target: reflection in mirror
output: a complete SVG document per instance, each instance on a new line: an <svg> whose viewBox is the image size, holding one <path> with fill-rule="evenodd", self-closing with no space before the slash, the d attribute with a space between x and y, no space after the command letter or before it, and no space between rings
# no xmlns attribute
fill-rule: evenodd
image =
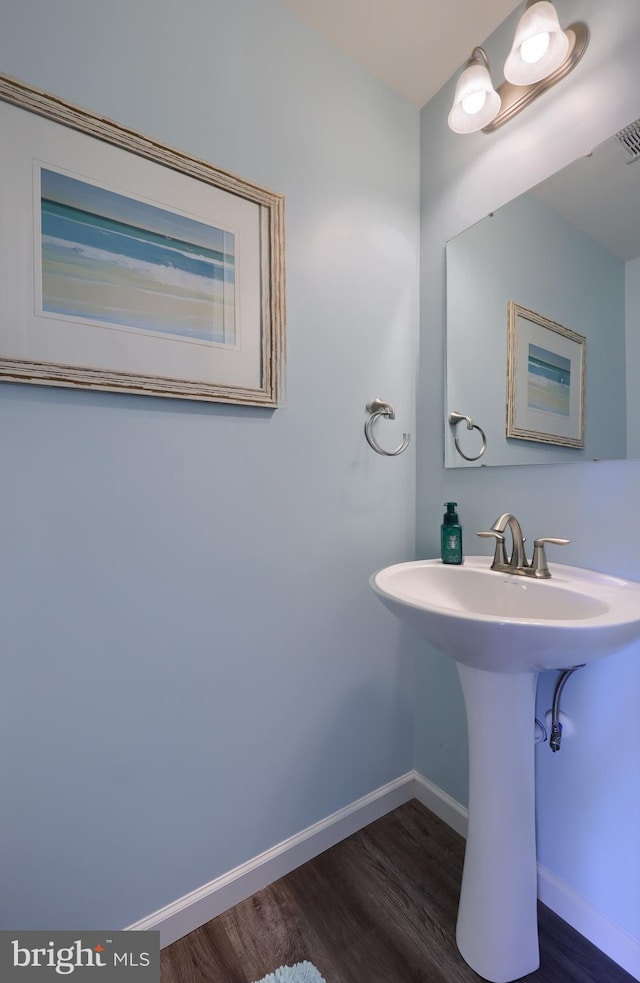
<svg viewBox="0 0 640 983"><path fill-rule="evenodd" d="M640 120L537 186L446 243L447 297L445 425L445 467L465 467L553 463L600 459L640 458L640 390L635 379L640 367L640 124ZM534 338L523 334L517 378L512 364L509 384L508 344L510 304L531 313L537 325L556 324L584 339L584 344L561 347L555 333L538 328ZM565 433L573 392L584 381L584 447L565 446L552 435ZM471 418L486 431L487 448L480 461L468 462L456 450L454 438L473 456L472 435L447 423L452 409ZM507 437L507 406L511 400L524 420L538 420L529 434ZM541 373L549 395L542 409L534 401L539 398ZM565 392L567 399L551 399L552 386Z"/></svg>

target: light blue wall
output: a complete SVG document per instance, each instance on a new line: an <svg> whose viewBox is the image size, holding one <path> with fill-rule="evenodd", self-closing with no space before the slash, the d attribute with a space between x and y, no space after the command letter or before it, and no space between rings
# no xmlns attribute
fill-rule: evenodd
<svg viewBox="0 0 640 983"><path fill-rule="evenodd" d="M371 571L414 553L414 449L394 460L375 456L362 438L365 402L378 395L395 403L398 422L386 424L384 437L391 445L404 428L414 433L419 199L419 113L319 39L270 0L108 0L25 0L1 5L0 70L286 195L288 362L286 406L276 412L119 395L0 385L2 672L0 724L2 806L0 924L4 928L123 927L241 863L412 768L412 662L402 648L401 626L377 603L367 584Z"/></svg>
<svg viewBox="0 0 640 983"><path fill-rule="evenodd" d="M447 298L447 406L472 417L487 432L487 450L476 467L509 464L535 464L626 457L625 263L534 197L525 195L505 205L447 243L446 254ZM507 309L511 300L577 332L586 338L585 449L569 449L528 441L508 439L505 435L507 340ZM445 436L445 459L448 467L469 466L455 449L453 428ZM473 456L477 445L464 432L457 435L462 446Z"/></svg>
<svg viewBox="0 0 640 983"><path fill-rule="evenodd" d="M421 349L418 404L419 434L417 494L417 554L436 556L443 501L458 501L468 554L489 551L474 536L504 510L516 512L530 541L538 535L567 536L573 543L562 552L563 561L640 580L640 523L637 504L640 491L640 462L631 462L454 470L443 470L444 245L447 240L593 147L638 116L640 8L635 0L619 0L603 5L597 0L556 0L561 23L585 20L591 29L590 47L572 76L497 133L459 136L448 130L446 122L455 84L453 78L422 111ZM640 937L640 798L638 777L640 773L640 646L635 647L570 679L562 700L576 727L576 735L554 756L545 745L538 748L539 860L629 934ZM416 727L416 767L457 799L466 799L466 732L462 697L452 662L425 648L418 664ZM487 51L498 78L516 24L513 16L488 40ZM539 711L549 708L555 675L550 673L540 680ZM496 720L496 741L504 738Z"/></svg>
<svg viewBox="0 0 640 983"><path fill-rule="evenodd" d="M466 795L466 736L460 688L451 663L435 652L420 652L415 716L411 651L414 644L368 591L371 570L413 554L414 450L395 460L378 459L363 443L364 402L378 394L395 403L399 421L384 428L390 444L405 428L415 433L418 450L418 544L421 555L436 555L443 500L459 500L467 541L505 508L518 512L528 534L565 534L573 540L562 559L640 579L640 527L636 521L640 463L443 471L444 242L606 137L634 117L640 16L635 0L557 0L563 22L584 18L593 30L589 52L570 80L494 136L456 137L445 127L453 81L423 111L422 339L417 424L414 418L418 209L418 113L290 18L271 0L114 1L99 5L80 0L25 0L3 6L0 69L285 194L287 203L288 405L277 412L5 385L0 386L0 448L3 463L1 552L3 684L1 688L2 927L119 927L152 912L413 766L463 802ZM636 648L573 678L564 693L578 732L558 756L539 749L540 859L618 924L640 935L638 814L640 649ZM507 24L487 46L497 65L512 27ZM613 506L626 520L622 533L607 523ZM542 679L540 707L547 709L553 679Z"/></svg>

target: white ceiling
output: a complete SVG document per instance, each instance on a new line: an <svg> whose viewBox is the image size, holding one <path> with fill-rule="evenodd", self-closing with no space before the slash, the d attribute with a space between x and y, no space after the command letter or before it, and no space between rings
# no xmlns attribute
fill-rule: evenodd
<svg viewBox="0 0 640 983"><path fill-rule="evenodd" d="M281 4L375 76L384 81L395 91L418 107L422 107L458 69L470 55L473 47L482 43L516 7L525 5L517 0L280 0Z"/></svg>

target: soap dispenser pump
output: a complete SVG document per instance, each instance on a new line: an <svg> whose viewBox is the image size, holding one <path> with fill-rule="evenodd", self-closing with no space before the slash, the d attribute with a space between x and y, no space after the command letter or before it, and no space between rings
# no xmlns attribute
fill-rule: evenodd
<svg viewBox="0 0 640 983"><path fill-rule="evenodd" d="M462 543L462 530L456 510L457 506L456 502L445 502L447 510L443 517L443 522L441 526L441 558L443 563L450 564L460 564L463 562Z"/></svg>

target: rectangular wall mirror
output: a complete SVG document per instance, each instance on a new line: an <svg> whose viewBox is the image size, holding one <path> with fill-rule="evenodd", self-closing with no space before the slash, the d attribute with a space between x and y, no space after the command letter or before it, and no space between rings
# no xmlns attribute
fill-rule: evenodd
<svg viewBox="0 0 640 983"><path fill-rule="evenodd" d="M467 467L557 463L586 460L640 458L640 312L640 119L584 156L449 241L446 246L447 314L446 332L445 467ZM486 433L486 450L476 461L467 461L456 448L454 438L469 457L477 455L482 446L481 433L461 422L454 428L448 422L452 410L468 417ZM566 433L574 437L567 447Z"/></svg>

